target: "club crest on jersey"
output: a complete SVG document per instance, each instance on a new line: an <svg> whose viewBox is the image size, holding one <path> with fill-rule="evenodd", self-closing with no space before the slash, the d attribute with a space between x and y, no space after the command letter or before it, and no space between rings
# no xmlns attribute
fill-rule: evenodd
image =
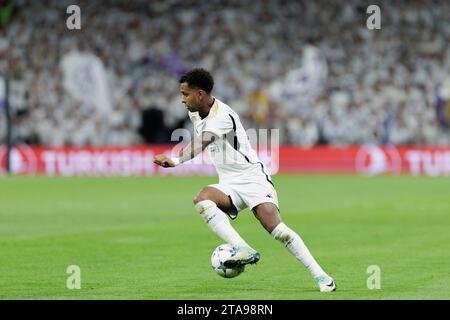
<svg viewBox="0 0 450 320"><path fill-rule="evenodd" d="M208 145L208 149L211 153L215 153L219 152L219 147L214 143L212 143Z"/></svg>

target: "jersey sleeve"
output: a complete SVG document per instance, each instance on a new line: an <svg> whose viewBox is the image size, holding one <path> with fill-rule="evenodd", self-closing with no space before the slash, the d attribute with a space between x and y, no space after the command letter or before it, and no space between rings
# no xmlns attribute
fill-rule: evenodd
<svg viewBox="0 0 450 320"><path fill-rule="evenodd" d="M228 133L234 128L234 124L231 117L230 117L226 114L220 114L206 122L206 124L202 132L211 132L215 134L219 137Z"/></svg>

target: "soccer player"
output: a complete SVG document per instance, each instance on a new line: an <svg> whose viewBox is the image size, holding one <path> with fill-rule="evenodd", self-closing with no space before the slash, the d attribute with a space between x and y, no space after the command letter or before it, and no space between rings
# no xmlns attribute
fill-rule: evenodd
<svg viewBox="0 0 450 320"><path fill-rule="evenodd" d="M241 123L238 115L227 105L216 98L211 94L214 84L213 79L209 72L203 69L193 69L185 74L179 79L182 102L186 107L190 118L194 125L196 136L181 152L177 157L171 158L161 154L155 156L154 163L163 167L174 167L195 157L206 148L219 176L219 183L204 187L194 198L195 209L199 213L211 230L217 234L220 238L234 247L236 254L228 260L224 262L225 266L231 268L236 266L257 263L261 255L245 241L232 226L226 214L233 219L237 217L238 212L247 207L251 209L256 217L273 238L281 242L309 271L318 285L321 292L330 292L336 289L335 281L322 269L311 254L298 234L282 222L280 215L277 194L270 176L265 166L259 159L255 151L251 146L247 135Z"/></svg>

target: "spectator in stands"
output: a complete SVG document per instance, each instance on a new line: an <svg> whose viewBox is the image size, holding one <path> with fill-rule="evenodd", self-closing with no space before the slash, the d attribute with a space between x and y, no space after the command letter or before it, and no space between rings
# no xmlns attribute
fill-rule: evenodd
<svg viewBox="0 0 450 320"><path fill-rule="evenodd" d="M167 131L181 124L190 127L179 99L177 75L186 69L199 65L212 71L217 82L216 95L240 111L245 126L281 128L281 142L309 146L324 142L332 144L377 143L411 144L415 143L450 144L450 134L438 125L434 108L437 90L450 73L450 2L441 0L430 5L424 2L399 2L381 1L382 15L382 30L367 30L365 23L367 16L363 1L352 0L345 3L326 1L275 1L254 3L242 1L143 1L78 1L82 14L82 31L71 31L66 28L64 13L70 1L51 0L46 2L17 0L15 11L6 27L0 30L0 73L8 72L11 79L11 102L14 112L25 112L15 124L14 142L32 142L47 145L118 145L171 142ZM63 76L59 64L63 56L74 49L93 53L101 59L106 68L114 108L108 122L89 105L79 103L63 86ZM291 97L282 103L269 101L264 92L273 82L283 78L291 71L302 67L303 51L313 37L315 47L325 59L328 71L325 86L319 94L306 104L300 97ZM0 143L6 139L1 132ZM149 120L153 128L146 127ZM2 113L0 123L5 121Z"/></svg>

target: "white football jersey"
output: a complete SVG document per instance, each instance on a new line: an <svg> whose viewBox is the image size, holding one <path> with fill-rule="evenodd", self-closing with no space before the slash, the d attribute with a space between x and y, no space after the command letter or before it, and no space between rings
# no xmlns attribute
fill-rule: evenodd
<svg viewBox="0 0 450 320"><path fill-rule="evenodd" d="M207 117L202 120L197 112L189 112L189 116L193 124L196 135L199 136L204 132L212 132L220 138L207 146L207 149L212 162L217 170L220 182L243 180L251 181L257 178L262 178L273 185L269 172L264 164L258 157L256 152L252 147L238 115L228 105L215 98L213 104Z"/></svg>

